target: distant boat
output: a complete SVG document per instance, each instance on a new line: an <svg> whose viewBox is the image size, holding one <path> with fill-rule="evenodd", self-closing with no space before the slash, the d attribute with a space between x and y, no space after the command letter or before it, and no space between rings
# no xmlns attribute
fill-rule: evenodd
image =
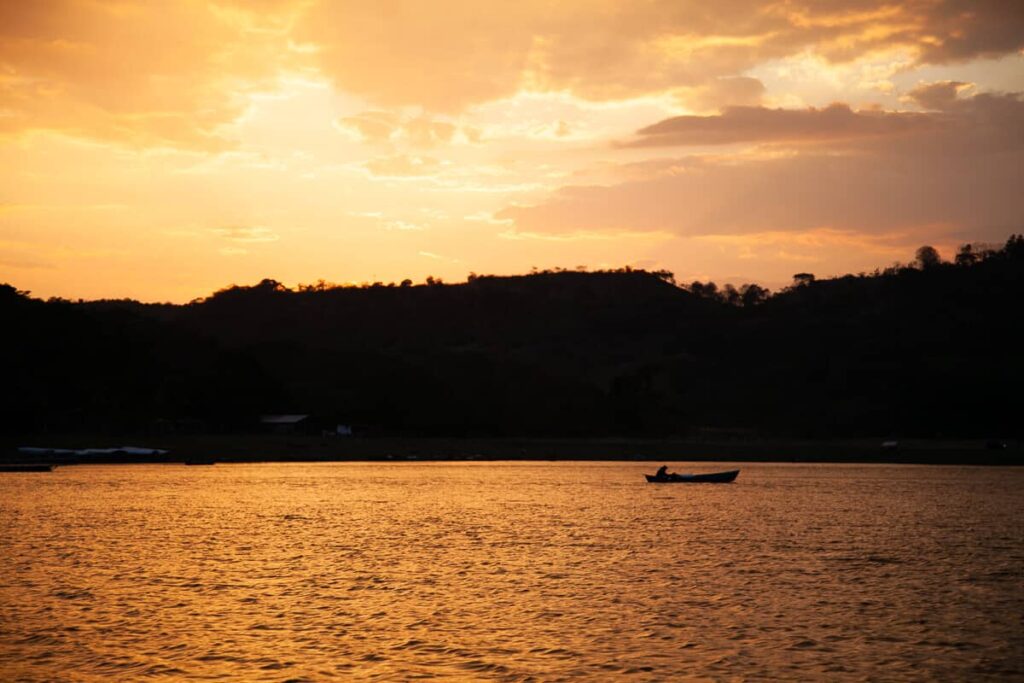
<svg viewBox="0 0 1024 683"><path fill-rule="evenodd" d="M53 470L53 466L48 464L0 464L0 472L49 472Z"/></svg>
<svg viewBox="0 0 1024 683"><path fill-rule="evenodd" d="M740 470L701 474L669 474L662 477L655 475L645 475L646 479L649 483L730 483L735 480Z"/></svg>

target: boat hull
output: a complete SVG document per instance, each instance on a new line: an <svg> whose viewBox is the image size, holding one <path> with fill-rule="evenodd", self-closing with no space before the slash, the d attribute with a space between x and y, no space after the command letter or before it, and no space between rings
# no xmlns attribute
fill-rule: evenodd
<svg viewBox="0 0 1024 683"><path fill-rule="evenodd" d="M655 475L645 475L647 482L652 483L730 483L734 481L738 475L739 470L721 472L704 474L672 474L660 478Z"/></svg>

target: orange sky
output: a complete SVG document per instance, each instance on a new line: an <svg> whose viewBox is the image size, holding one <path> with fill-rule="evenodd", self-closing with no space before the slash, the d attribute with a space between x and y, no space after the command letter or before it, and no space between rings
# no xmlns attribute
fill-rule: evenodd
<svg viewBox="0 0 1024 683"><path fill-rule="evenodd" d="M0 3L0 279L40 296L186 301L230 284L271 277L286 283L421 280L430 275L457 282L470 273L516 273L557 266L669 268L680 278L784 285L795 271L825 275L860 271L911 259L916 246L930 242L947 256L963 241L1001 241L1024 227L1024 4L999 0L638 1L582 0L328 2L324 0L194 1L50 0Z"/></svg>

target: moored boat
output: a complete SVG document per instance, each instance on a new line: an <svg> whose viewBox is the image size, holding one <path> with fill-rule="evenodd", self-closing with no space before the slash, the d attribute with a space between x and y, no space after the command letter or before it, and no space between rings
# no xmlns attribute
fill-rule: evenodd
<svg viewBox="0 0 1024 683"><path fill-rule="evenodd" d="M657 475L645 475L646 479L649 483L730 483L734 481L738 475L739 470L734 470L722 472L699 474L667 474L660 477Z"/></svg>
<svg viewBox="0 0 1024 683"><path fill-rule="evenodd" d="M49 464L0 464L0 472L49 472L53 470L53 466Z"/></svg>

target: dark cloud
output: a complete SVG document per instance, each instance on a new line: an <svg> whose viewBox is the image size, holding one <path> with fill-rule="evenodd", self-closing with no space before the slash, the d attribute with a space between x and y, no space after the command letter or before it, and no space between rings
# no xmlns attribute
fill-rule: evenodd
<svg viewBox="0 0 1024 683"><path fill-rule="evenodd" d="M716 235L831 228L871 234L924 228L999 238L1019 227L1024 211L1024 193L1020 192L1020 171L1024 166L1024 102L1018 94L997 95L987 94L953 102L944 112L927 115L936 125L924 125L913 135L862 139L845 149L812 147L766 156L691 157L651 166L651 176L614 185L565 187L540 205L509 207L497 216L515 221L517 229L533 233L566 233L601 230L668 231L683 235Z"/></svg>
<svg viewBox="0 0 1024 683"><path fill-rule="evenodd" d="M1024 3L1017 0L944 0L939 2L926 2L912 3L922 9L922 25L919 30L910 33L910 38L922 48L921 61L927 63L943 63L967 60L980 57L994 57L1018 51L1024 46Z"/></svg>
<svg viewBox="0 0 1024 683"><path fill-rule="evenodd" d="M909 98L925 109L934 110L945 110L955 103L959 96L959 92L970 85L966 83L957 81L943 81L933 83L923 84L912 90L909 94Z"/></svg>
<svg viewBox="0 0 1024 683"><path fill-rule="evenodd" d="M680 116L667 119L639 130L636 139L625 144L633 147L656 146L695 146L718 145L748 142L815 142L898 135L918 132L934 125L936 120L924 114L900 112L854 111L846 104L835 104L823 109L811 108L800 110L757 107L727 107L721 115L703 116Z"/></svg>

